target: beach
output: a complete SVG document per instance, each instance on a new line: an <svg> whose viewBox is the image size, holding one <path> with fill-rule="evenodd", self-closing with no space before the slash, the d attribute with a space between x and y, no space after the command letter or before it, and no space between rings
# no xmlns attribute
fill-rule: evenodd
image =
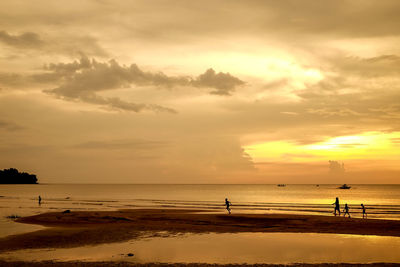
<svg viewBox="0 0 400 267"><path fill-rule="evenodd" d="M53 266L64 267L96 267L100 266L107 267L246 267L250 266L263 267L288 267L286 266L295 267L356 267L360 266L373 267L381 267L398 266L398 264L384 263L360 264L347 264L343 263L339 264L302 264L304 263L287 265L281 264L257 264L253 265L241 264L205 264L191 263L193 264L175 263L171 264L165 263L154 263L142 264L126 262L79 262L75 261L67 262L55 262L51 261L37 262L8 262L0 261L1 266L8 267L49 267Z"/></svg>
<svg viewBox="0 0 400 267"><path fill-rule="evenodd" d="M65 213L61 212L46 213L17 219L20 223L36 224L49 227L39 231L6 237L0 240L0 251L33 248L60 247L70 247L123 241L140 237L143 232L156 235L160 232L177 233L209 233L272 232L321 233L388 236L400 236L400 221L390 220L381 220L352 218L329 216L276 214L261 215L257 214L234 214L230 215L221 213L214 214L199 210L167 209L136 209L132 210L108 211L82 211Z"/></svg>
<svg viewBox="0 0 400 267"><path fill-rule="evenodd" d="M19 223L40 225L46 227L42 230L10 236L0 239L0 253L40 249L50 249L79 248L85 246L92 246L139 240L146 238L167 238L187 234L200 234L207 235L211 233L228 234L252 233L256 234L265 233L295 233L304 234L311 233L399 237L400 235L400 220L381 220L310 215L276 214L227 214L222 212L214 213L204 210L174 209L132 209L130 210L108 211L75 211L53 212L19 218L15 221ZM65 264L59 266L152 266L154 265L139 265L144 263L128 263L132 265L119 265L120 261L103 263L89 262L58 262L46 261L32 266L52 266L52 264ZM1 266L25 266L13 261L9 261ZM162 263L153 266L168 266ZM259 265L263 266L284 266L282 265ZM327 264L318 266L337 266ZM315 266L313 265L297 265L301 266ZM198 265L185 265L181 266L197 266ZM357 265L343 265L347 266L359 266Z"/></svg>
<svg viewBox="0 0 400 267"><path fill-rule="evenodd" d="M400 0L370 1L263 0L247 1L217 0L195 1L167 0L3 1L0 7L0 266L323 266L400 266L400 49Z"/></svg>
<svg viewBox="0 0 400 267"><path fill-rule="evenodd" d="M367 265L378 266L400 262L397 249L400 245L400 228L399 211L398 187L357 185L350 191L337 190L335 185L322 185L318 187L310 185L291 185L281 188L274 185L108 185L32 185L26 186L4 186L1 191L0 262L1 266L167 266L179 263L183 266L241 266L259 264L263 266L283 266L287 264L312 264L299 266L338 266L342 263ZM339 195L341 201L350 203L351 218L332 215L334 195ZM225 209L220 198L226 194L233 203L231 216ZM363 219L357 204L362 201L367 204L368 219ZM41 194L43 201L39 206L36 197Z"/></svg>

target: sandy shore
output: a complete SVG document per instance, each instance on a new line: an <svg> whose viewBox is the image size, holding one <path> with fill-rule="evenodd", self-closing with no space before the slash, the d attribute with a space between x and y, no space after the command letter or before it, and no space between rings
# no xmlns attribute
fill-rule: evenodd
<svg viewBox="0 0 400 267"><path fill-rule="evenodd" d="M124 241L144 236L159 236L161 232L172 234L183 233L205 233L272 232L321 233L329 233L388 236L400 236L400 221L351 218L305 215L269 214L216 214L202 213L197 210L171 210L149 209L109 211L98 212L84 211L66 213L56 212L21 218L16 221L21 223L36 224L50 227L45 229L34 232L11 236L0 239L0 252L33 248L64 248Z"/></svg>
<svg viewBox="0 0 400 267"><path fill-rule="evenodd" d="M241 264L203 264L191 263L187 264L177 263L170 264L166 263L153 263L141 264L126 262L82 262L78 261L64 262L55 262L51 261L35 262L10 262L0 261L0 266L7 267L49 267L53 266L64 267L128 267L247 267L251 266L262 267L317 267L356 267L360 266L371 267L389 267L399 266L398 264L384 263L360 264L346 264L348 263L334 264L325 263L319 264L292 264L288 265L276 264L257 264L253 265Z"/></svg>

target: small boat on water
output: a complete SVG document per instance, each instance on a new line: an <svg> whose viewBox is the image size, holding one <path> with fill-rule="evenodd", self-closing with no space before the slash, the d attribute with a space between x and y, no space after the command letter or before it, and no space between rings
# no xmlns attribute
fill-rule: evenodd
<svg viewBox="0 0 400 267"><path fill-rule="evenodd" d="M340 189L349 189L352 187L347 185L348 184L344 184L341 186L337 188Z"/></svg>
<svg viewBox="0 0 400 267"><path fill-rule="evenodd" d="M285 184L279 184L276 186L281 187L285 187L287 185Z"/></svg>

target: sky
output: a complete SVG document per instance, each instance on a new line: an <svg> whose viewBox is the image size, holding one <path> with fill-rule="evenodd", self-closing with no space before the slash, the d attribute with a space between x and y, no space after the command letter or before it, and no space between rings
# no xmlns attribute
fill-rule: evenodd
<svg viewBox="0 0 400 267"><path fill-rule="evenodd" d="M299 0L221 0L217 1L149 0L19 1L0 1L0 169L13 167L37 175L41 183L283 183L384 183L395 184L400 182L400 3L396 0L341 0L335 1Z"/></svg>

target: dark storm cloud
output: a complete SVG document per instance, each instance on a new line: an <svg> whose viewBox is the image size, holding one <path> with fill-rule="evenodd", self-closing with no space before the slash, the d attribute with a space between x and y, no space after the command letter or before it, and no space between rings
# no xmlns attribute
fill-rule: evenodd
<svg viewBox="0 0 400 267"><path fill-rule="evenodd" d="M131 85L144 86L154 85L157 86L163 86L168 88L179 85L187 85L190 81L185 77L169 77L162 73L143 72L135 63L129 66L120 65L115 59L108 62L99 62L95 60L90 61L86 58L82 58L79 63L75 62L68 64L53 64L49 65L48 69L61 79L66 79L65 83L49 92L61 96L74 98L88 93L121 88L127 87Z"/></svg>
<svg viewBox="0 0 400 267"><path fill-rule="evenodd" d="M210 94L223 95L230 95L235 88L236 87L244 84L244 82L228 73L216 73L213 69L209 69L203 74L199 75L196 79L190 82L195 86L215 88L215 90L211 91Z"/></svg>
<svg viewBox="0 0 400 267"><path fill-rule="evenodd" d="M47 65L45 65L43 69L51 71L58 74L64 74L64 75L68 74L72 74L78 70L91 68L92 64L92 63L89 59L89 58L84 55L82 55L79 61L74 61L70 63L51 63Z"/></svg>
<svg viewBox="0 0 400 267"><path fill-rule="evenodd" d="M80 60L69 63L50 64L44 67L48 72L40 75L36 75L35 79L41 81L61 81L61 86L50 90L45 90L45 92L59 97L72 100L75 99L90 103L108 106L112 108L137 112L147 109L157 111L176 112L172 109L163 107L158 105L146 104L138 104L124 101L119 98L102 97L97 94L98 92L116 89L127 88L131 86L154 86L164 88L170 88L178 86L186 86L212 88L211 94L224 95L230 95L236 87L244 84L244 82L228 73L216 73L213 69L209 69L203 74L197 77L193 78L185 76L169 76L161 72L149 72L141 70L135 63L129 66L121 65L116 60L111 60L108 62L99 62L93 59L91 60L84 56Z"/></svg>
<svg viewBox="0 0 400 267"><path fill-rule="evenodd" d="M32 32L28 32L18 35L12 35L8 33L5 31L0 31L0 42L1 42L10 46L13 46L19 48L32 48L36 49L42 47L44 43L40 38L41 37L37 34Z"/></svg>
<svg viewBox="0 0 400 267"><path fill-rule="evenodd" d="M144 86L148 86L152 85L167 88L178 86L192 86L208 88L212 88L216 90L209 92L213 94L228 95L237 87L244 84L244 82L228 73L216 72L212 69L208 69L205 73L193 78L186 76L169 76L161 72L148 72L141 70L135 63L129 66L121 65L116 60L111 60L108 62L99 62L95 60L90 60L84 56L80 60L69 63L50 64L44 67L52 74L68 81L63 85L51 91L64 96L72 97L84 91L99 91L126 87L130 85Z"/></svg>
<svg viewBox="0 0 400 267"><path fill-rule="evenodd" d="M42 39L40 35L34 32L27 32L19 34L11 34L6 31L0 31L0 42L8 46L18 49L18 51L29 49L30 50L35 50L40 53L76 55L82 53L104 57L109 54L98 44L96 39L87 35L81 36L77 35L71 36L59 36L47 37L46 39ZM14 56L17 58L22 55L17 55Z"/></svg>

